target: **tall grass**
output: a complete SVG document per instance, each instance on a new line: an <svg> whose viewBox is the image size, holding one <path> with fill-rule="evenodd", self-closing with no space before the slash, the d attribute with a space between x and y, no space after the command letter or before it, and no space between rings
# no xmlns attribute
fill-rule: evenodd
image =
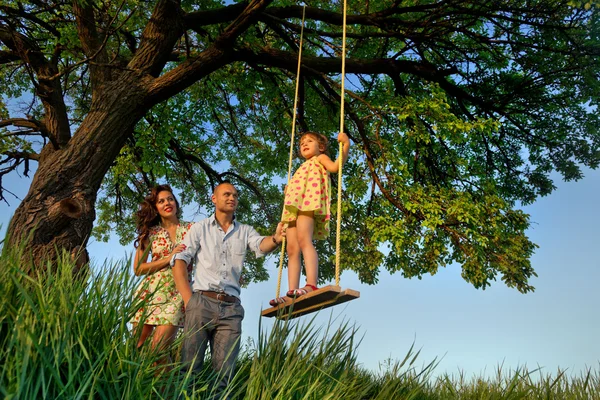
<svg viewBox="0 0 600 400"><path fill-rule="evenodd" d="M92 269L101 272L88 272L88 276L73 277L71 272L73 266L67 254L55 263L48 263L33 276L26 275L20 263L20 251L4 249L0 262L0 357L0 393L4 398L27 399L68 399L91 398L117 399L124 398L155 398L157 394L167 397L175 395L184 381L173 371L168 373L157 370L154 363L160 355L147 348L139 352L135 346L137 338L132 336L127 324L139 306L131 300L135 282L128 272L129 268L124 262Z"/></svg>
<svg viewBox="0 0 600 400"><path fill-rule="evenodd" d="M540 369L529 371L525 368L518 368L514 370L504 371L502 367L498 367L496 376L487 379L479 378L466 379L462 373L457 377L446 375L438 379L433 387L434 391L443 399L534 399L583 400L600 399L600 375L591 368L578 376L567 376L566 371L559 370L556 375L543 373Z"/></svg>
<svg viewBox="0 0 600 400"><path fill-rule="evenodd" d="M131 300L137 280L129 273L130 263L125 261L93 268L84 276L72 278L72 264L68 255L37 270L36 276L24 274L19 249L4 249L0 259L0 397L8 399L200 399L212 397L215 375L207 367L200 376L193 377L175 361L171 368L157 368L154 363L165 355L146 348L136 349L137 338L127 323L140 305ZM497 376L489 379L446 376L434 378L435 360L422 365L418 360L419 352L410 347L404 359L387 363L381 371L371 371L362 367L356 358L361 336L351 323L317 326L311 318L289 322L277 321L271 329L261 328L257 340L246 343L238 362L237 371L225 395L233 399L497 399L600 399L600 376L593 369L573 378L560 371L555 375L521 369L505 373L499 367ZM177 360L181 338L167 350Z"/></svg>

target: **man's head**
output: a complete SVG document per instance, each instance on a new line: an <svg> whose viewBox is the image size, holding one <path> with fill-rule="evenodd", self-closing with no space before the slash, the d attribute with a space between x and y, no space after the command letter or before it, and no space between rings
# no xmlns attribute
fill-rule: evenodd
<svg viewBox="0 0 600 400"><path fill-rule="evenodd" d="M216 186L214 192L212 196L212 201L217 211L223 213L234 213L237 207L238 203L238 192L236 188L231 183L227 182L223 182Z"/></svg>

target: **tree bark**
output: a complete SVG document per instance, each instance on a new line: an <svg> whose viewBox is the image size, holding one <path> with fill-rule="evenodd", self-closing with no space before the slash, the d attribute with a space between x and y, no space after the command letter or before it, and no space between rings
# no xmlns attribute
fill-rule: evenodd
<svg viewBox="0 0 600 400"><path fill-rule="evenodd" d="M102 180L137 123L154 105L181 91L232 60L231 46L235 40L270 2L269 0L252 0L243 12L222 32L213 45L188 62L160 76L176 40L183 34L182 17L177 1L162 0L157 3L152 16L142 35L139 48L125 69L119 73L104 73L104 69L93 68L92 75L103 73L98 82L92 79L93 89L91 109L73 136L64 136L66 140L47 144L40 153L38 167L28 193L15 212L7 230L8 244L13 245L27 243L24 268L32 268L47 259L57 257L56 252L64 250L70 253L78 269L85 265L89 258L85 250L95 219L95 203ZM90 57L95 56L100 46L93 28L85 25L91 15L89 9L81 8L78 13L81 24L79 33ZM45 124L54 127L60 120L60 115L47 112ZM59 90L54 90L53 94L61 94Z"/></svg>
<svg viewBox="0 0 600 400"><path fill-rule="evenodd" d="M50 143L45 146L40 155L39 164L28 193L15 212L7 231L8 242L12 247L25 242L26 249L24 270L30 270L45 260L55 258L57 249L67 251L76 263L76 269L81 268L89 259L85 250L95 217L95 201L103 178L136 124L152 105L144 101L147 97L146 83L143 77L134 72L125 72L116 80L108 83L77 131L65 147L57 148Z"/></svg>

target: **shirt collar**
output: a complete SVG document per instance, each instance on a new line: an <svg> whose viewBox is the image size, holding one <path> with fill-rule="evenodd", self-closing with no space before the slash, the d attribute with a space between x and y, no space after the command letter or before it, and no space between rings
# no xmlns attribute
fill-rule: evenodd
<svg viewBox="0 0 600 400"><path fill-rule="evenodd" d="M210 223L213 225L217 224L216 216L214 212L210 217L208 217ZM237 224L236 217L235 219L235 214L234 214L232 222L232 225L235 227Z"/></svg>

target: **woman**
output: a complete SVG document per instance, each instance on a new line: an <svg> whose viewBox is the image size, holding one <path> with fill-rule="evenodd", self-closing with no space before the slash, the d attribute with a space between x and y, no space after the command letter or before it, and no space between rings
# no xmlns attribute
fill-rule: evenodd
<svg viewBox="0 0 600 400"><path fill-rule="evenodd" d="M133 268L137 276L146 275L136 292L136 299L144 299L143 304L131 321L135 330L138 324L143 324L137 347L141 347L153 331L154 333L151 344L153 348L164 348L171 344L175 338L179 327L183 327L184 317L184 305L181 296L177 290L169 263L173 255L181 252L185 247L182 243L184 237L192 224L187 222L180 222L179 218L181 214L179 204L169 185L159 185L154 187L141 205L137 214L137 225L136 229L138 236L133 245L136 249ZM150 251L152 255L151 261L147 262ZM191 267L187 274L191 276Z"/></svg>

